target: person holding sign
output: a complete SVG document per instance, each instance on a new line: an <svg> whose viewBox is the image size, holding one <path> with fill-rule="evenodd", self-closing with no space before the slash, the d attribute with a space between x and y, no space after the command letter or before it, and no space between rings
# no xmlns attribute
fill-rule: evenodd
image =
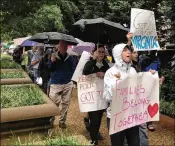
<svg viewBox="0 0 175 146"><path fill-rule="evenodd" d="M146 123L142 124L139 126L140 143L141 146L143 145L144 146L149 146L148 136L146 130ZM138 51L135 51L132 47L131 49L131 53L132 67L135 68L136 72L141 72L141 67L138 61Z"/></svg>
<svg viewBox="0 0 175 146"><path fill-rule="evenodd" d="M83 68L83 73L84 75L88 75L91 74L96 73L97 77L102 78L103 78L105 73L109 68L109 66L105 60L104 61L105 55L105 49L103 45L98 45L98 47L96 46L94 50L94 54L95 53L97 58L95 60L95 58L91 60L86 63L84 69ZM90 128L89 128L91 140L91 144L96 145L94 146L98 145L98 139L99 129L101 124L101 120L104 110L100 110L96 111L88 112L90 123Z"/></svg>
<svg viewBox="0 0 175 146"><path fill-rule="evenodd" d="M144 72L151 70L155 70L158 71L160 77L160 69L161 63L157 55L155 54L157 54L157 50L150 50L152 51L148 51L147 55L141 55L139 58L139 62L141 66L141 71ZM148 122L147 125L147 127L149 131L153 131L155 130L155 126L154 126L153 122ZM165 77L161 77L160 79L164 78Z"/></svg>
<svg viewBox="0 0 175 146"><path fill-rule="evenodd" d="M104 77L104 97L110 104L111 102L113 97L112 96L112 89L114 85L115 85L117 80L125 78L128 74L132 74L136 73L135 69L131 67L131 52L130 47L126 44L119 44L114 47L112 51L115 62L115 65L107 71ZM110 135L112 146L123 146L124 142L124 138L126 137L129 146L136 146L140 145L139 140L139 127L137 126L130 128L114 134L112 135ZM108 130L110 125L111 111L111 107L109 106L107 110L107 120Z"/></svg>

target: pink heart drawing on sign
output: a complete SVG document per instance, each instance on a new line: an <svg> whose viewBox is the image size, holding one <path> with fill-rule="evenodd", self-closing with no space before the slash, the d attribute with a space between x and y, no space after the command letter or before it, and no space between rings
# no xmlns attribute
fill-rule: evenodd
<svg viewBox="0 0 175 146"><path fill-rule="evenodd" d="M153 118L157 113L159 109L159 107L157 103L156 102L153 106L149 105L148 108L148 112L151 118Z"/></svg>

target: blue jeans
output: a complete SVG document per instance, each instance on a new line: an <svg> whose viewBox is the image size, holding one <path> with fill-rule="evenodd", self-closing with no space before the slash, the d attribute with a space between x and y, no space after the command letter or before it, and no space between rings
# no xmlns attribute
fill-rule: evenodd
<svg viewBox="0 0 175 146"><path fill-rule="evenodd" d="M36 84L36 80L38 76L38 69L33 68L35 69L33 69L34 73L34 81Z"/></svg>
<svg viewBox="0 0 175 146"><path fill-rule="evenodd" d="M123 146L124 144L125 136L127 140L128 146L140 146L139 128L139 126L134 126L136 127L132 127L128 129L126 129L117 133L110 135L111 142L112 146ZM110 120L111 119L107 118L107 122L108 130L110 125Z"/></svg>
<svg viewBox="0 0 175 146"><path fill-rule="evenodd" d="M139 125L139 129L140 141L140 146L149 146L148 137L146 130L147 128L146 123L145 123L141 125Z"/></svg>

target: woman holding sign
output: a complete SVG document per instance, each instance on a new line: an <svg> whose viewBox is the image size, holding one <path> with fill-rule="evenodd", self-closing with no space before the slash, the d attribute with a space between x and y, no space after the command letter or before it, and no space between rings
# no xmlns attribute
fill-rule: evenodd
<svg viewBox="0 0 175 146"><path fill-rule="evenodd" d="M91 74L96 73L96 74L99 78L103 78L105 73L109 68L109 66L105 60L105 49L103 45L98 45L98 47L96 46L93 52L96 54L96 59L94 58L86 63L84 69L83 68L83 73L84 75L88 75ZM96 145L98 145L98 137L99 129L101 124L101 120L104 110L100 110L96 111L88 112L89 117L90 121L90 130L89 128L91 140L91 144Z"/></svg>
<svg viewBox="0 0 175 146"><path fill-rule="evenodd" d="M126 44L119 44L114 47L112 51L115 62L115 65L106 72L104 79L104 97L110 104L112 100L112 86L116 84L116 80L121 79L125 77L129 74L133 74L136 73L135 69L131 67L131 52L130 47ZM130 128L119 132L114 134L110 135L112 146L123 146L125 137L127 138L128 145L131 146L138 146L140 145L139 138L139 127L137 126ZM111 111L111 107L108 107L107 112L107 120L108 130L110 126Z"/></svg>

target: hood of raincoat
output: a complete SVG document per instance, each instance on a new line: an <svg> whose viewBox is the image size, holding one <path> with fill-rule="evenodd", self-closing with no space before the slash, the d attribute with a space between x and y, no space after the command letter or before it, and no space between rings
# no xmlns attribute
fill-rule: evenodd
<svg viewBox="0 0 175 146"><path fill-rule="evenodd" d="M129 64L124 62L122 58L122 52L124 48L127 44L120 44L116 45L113 49L112 52L115 62L115 67L119 68L120 69L124 69L122 70L128 69L131 65L131 63L129 63Z"/></svg>

